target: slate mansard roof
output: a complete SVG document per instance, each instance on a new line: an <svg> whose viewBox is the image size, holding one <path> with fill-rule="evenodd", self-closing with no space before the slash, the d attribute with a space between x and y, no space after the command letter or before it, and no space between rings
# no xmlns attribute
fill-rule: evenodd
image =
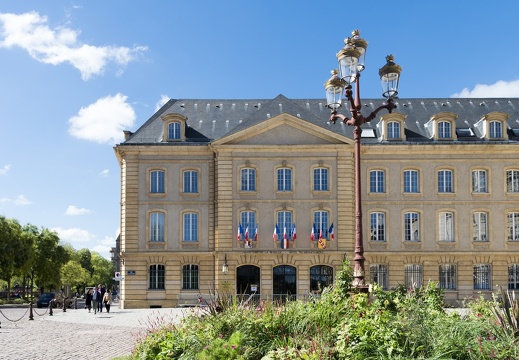
<svg viewBox="0 0 519 360"><path fill-rule="evenodd" d="M334 125L329 123L330 112L324 99L289 99L279 94L275 99L251 99L229 100L207 99L188 99L170 100L149 119L134 133L129 136L122 145L196 145L207 144L281 114L287 113L353 140L353 127L338 122ZM422 142L433 142L427 133L425 125L434 115L444 112L457 113L456 128L459 132L455 141L489 141L477 136L475 125L484 116L493 112L500 112L508 114L507 124L508 142L519 142L519 98L487 98L483 99L469 98L433 98L429 99L396 99L397 108L393 112L406 115L405 124L405 143ZM187 118L186 141L181 143L163 141L164 124L161 117L168 114L179 114ZM380 117L388 113L383 109L374 120L361 126L364 130L373 128L373 132L364 131L362 143L381 143L377 127ZM366 116L383 103L383 99L366 99L362 101L363 107L362 113ZM342 113L349 115L343 105Z"/></svg>

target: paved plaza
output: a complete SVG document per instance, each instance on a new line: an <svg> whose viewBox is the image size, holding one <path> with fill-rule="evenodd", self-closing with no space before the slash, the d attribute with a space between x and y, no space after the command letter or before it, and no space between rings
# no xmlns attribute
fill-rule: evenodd
<svg viewBox="0 0 519 360"><path fill-rule="evenodd" d="M145 337L148 331L166 323L179 322L182 317L193 312L193 309L168 308L160 309L120 309L115 303L108 314L105 310L96 314L83 308L79 309L67 309L65 313L60 309L54 309L52 317L47 309L41 309L33 308L33 320L29 320L30 312L27 307L23 308L0 307L0 359L21 360L52 359L93 358L97 360L112 359L122 356L130 355L136 343Z"/></svg>

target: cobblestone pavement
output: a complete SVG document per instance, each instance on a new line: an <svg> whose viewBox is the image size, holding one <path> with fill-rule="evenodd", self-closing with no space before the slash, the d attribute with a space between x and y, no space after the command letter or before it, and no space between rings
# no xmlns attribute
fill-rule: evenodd
<svg viewBox="0 0 519 360"><path fill-rule="evenodd" d="M178 308L148 309L119 309L115 303L108 314L105 310L96 314L85 309L67 309L65 313L60 309L54 309L52 317L47 309L33 309L33 320L29 320L30 313L28 308L12 308L0 307L0 359L19 360L52 359L93 358L97 360L112 359L122 356L130 355L136 343L145 337L146 332L167 323L176 322L192 311Z"/></svg>

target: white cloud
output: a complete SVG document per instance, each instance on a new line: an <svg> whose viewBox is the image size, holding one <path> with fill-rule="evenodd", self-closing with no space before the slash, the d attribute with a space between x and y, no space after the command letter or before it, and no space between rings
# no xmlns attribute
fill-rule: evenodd
<svg viewBox="0 0 519 360"><path fill-rule="evenodd" d="M167 95L161 95L161 96L160 100L156 103L155 108L155 112L159 110L163 105L167 103L170 99Z"/></svg>
<svg viewBox="0 0 519 360"><path fill-rule="evenodd" d="M125 66L148 49L144 46L134 46L133 48L112 46L94 46L80 43L78 39L79 31L64 27L59 27L52 29L47 25L48 20L46 16L42 16L37 12L29 12L24 14L0 13L0 47L8 48L19 47L27 51L31 57L43 63L57 65L67 62L80 71L83 80L88 80L91 76L101 74L109 63L114 63L119 66Z"/></svg>
<svg viewBox="0 0 519 360"><path fill-rule="evenodd" d="M124 140L123 130L127 130L133 126L136 118L136 115L131 105L126 102L127 97L119 93L114 96L109 96L99 99L94 103L80 109L77 115L69 119L69 133L76 138L88 140L103 143L114 144Z"/></svg>
<svg viewBox="0 0 519 360"><path fill-rule="evenodd" d="M506 98L519 97L519 78L518 80L508 81L498 81L492 85L478 84L471 90L464 88L461 92L451 95L451 97L456 98L496 98L501 97Z"/></svg>
<svg viewBox="0 0 519 360"><path fill-rule="evenodd" d="M107 177L109 173L109 169L105 169L103 170L98 174L103 177Z"/></svg>
<svg viewBox="0 0 519 360"><path fill-rule="evenodd" d="M1 168L0 169L0 175L4 175L10 170L11 166L9 163L8 165L6 165Z"/></svg>
<svg viewBox="0 0 519 360"><path fill-rule="evenodd" d="M92 213L92 211L88 209L84 208L79 208L73 205L69 205L67 209L66 210L65 215L75 216L78 215L83 215Z"/></svg>
<svg viewBox="0 0 519 360"><path fill-rule="evenodd" d="M68 242L72 244L82 243L86 243L94 239L95 236L90 233L86 230L81 229L77 228L73 228L65 229L59 227L51 229L56 232L59 236L61 240Z"/></svg>
<svg viewBox="0 0 519 360"><path fill-rule="evenodd" d="M5 198L7 197L0 198L0 202L3 203L13 203L16 205L20 206L24 206L32 204L32 202L28 199L27 199L25 195L19 195L14 198Z"/></svg>

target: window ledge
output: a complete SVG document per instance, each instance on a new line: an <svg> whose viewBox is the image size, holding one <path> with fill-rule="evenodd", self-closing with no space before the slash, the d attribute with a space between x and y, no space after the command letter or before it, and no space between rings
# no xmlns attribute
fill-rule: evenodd
<svg viewBox="0 0 519 360"><path fill-rule="evenodd" d="M152 242L148 241L147 246L148 249L165 249L166 247L166 242Z"/></svg>
<svg viewBox="0 0 519 360"><path fill-rule="evenodd" d="M414 250L418 250L422 248L422 243L418 241L404 241L403 244L406 250L407 249Z"/></svg>
<svg viewBox="0 0 519 360"><path fill-rule="evenodd" d="M457 242L453 241L437 241L437 246L439 249L446 250L453 250L457 248Z"/></svg>

